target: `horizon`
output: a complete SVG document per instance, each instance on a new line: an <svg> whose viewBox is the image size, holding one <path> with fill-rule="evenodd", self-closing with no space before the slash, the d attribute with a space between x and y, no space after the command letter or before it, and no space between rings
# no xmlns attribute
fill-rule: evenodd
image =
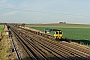
<svg viewBox="0 0 90 60"><path fill-rule="evenodd" d="M86 24L78 23L61 23L57 22L59 23L23 23L26 24L68 24L75 25L73 24L78 25L90 25L90 24ZM0 22L0 24L9 23L11 22L9 22ZM13 24L24 24L22 23L16 23L12 22L10 23Z"/></svg>

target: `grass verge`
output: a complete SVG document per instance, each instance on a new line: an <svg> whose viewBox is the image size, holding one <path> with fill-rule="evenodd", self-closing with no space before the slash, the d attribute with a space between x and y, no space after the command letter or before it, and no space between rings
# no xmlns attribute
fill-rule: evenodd
<svg viewBox="0 0 90 60"><path fill-rule="evenodd" d="M0 60L10 60L9 56L10 52L10 43L11 45L9 37L7 36L5 30L3 30L2 33L3 38L1 39L0 44Z"/></svg>

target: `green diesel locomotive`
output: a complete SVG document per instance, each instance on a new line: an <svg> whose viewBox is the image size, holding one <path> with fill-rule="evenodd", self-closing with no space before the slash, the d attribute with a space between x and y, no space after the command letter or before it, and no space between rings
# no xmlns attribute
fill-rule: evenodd
<svg viewBox="0 0 90 60"><path fill-rule="evenodd" d="M54 36L55 39L62 39L63 35L63 32L61 30L53 29L46 28L45 30L44 28L44 32L53 36Z"/></svg>

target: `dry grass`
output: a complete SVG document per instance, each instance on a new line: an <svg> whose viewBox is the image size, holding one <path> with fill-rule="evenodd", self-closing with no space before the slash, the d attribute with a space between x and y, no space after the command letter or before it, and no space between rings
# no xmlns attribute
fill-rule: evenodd
<svg viewBox="0 0 90 60"><path fill-rule="evenodd" d="M58 26L56 27L67 28L90 28L90 25L89 24L85 25L87 24L61 24L55 23L57 24L30 24L26 26L41 26L48 27L46 26L51 27L52 26L54 27Z"/></svg>

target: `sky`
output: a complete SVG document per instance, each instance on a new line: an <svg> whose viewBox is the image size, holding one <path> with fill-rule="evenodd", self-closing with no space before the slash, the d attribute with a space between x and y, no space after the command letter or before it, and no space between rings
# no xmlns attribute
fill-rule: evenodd
<svg viewBox="0 0 90 60"><path fill-rule="evenodd" d="M90 24L90 0L0 0L0 22L11 23L54 23L65 22L69 23L82 24Z"/></svg>

